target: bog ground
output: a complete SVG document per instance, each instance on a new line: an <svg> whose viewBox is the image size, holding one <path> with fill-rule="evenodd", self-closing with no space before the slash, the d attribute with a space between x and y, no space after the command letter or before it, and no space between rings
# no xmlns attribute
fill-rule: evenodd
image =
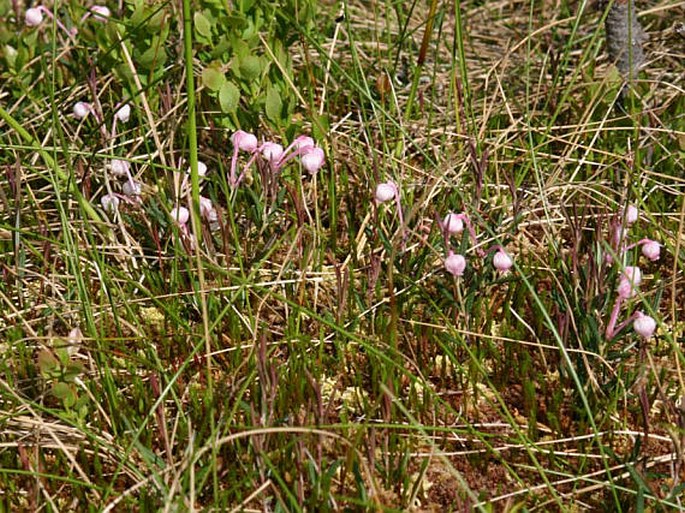
<svg viewBox="0 0 685 513"><path fill-rule="evenodd" d="M65 0L40 4L0 2L0 511L539 511L685 511L684 237L685 131L683 3L673 0L637 4L635 14L646 35L629 45L628 64L641 43L645 62L632 76L609 61L604 21L613 6L582 2L407 2L125 1L103 5Z"/></svg>

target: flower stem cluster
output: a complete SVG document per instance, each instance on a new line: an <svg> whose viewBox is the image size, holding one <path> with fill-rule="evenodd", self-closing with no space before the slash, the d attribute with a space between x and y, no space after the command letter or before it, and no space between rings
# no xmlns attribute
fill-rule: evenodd
<svg viewBox="0 0 685 513"><path fill-rule="evenodd" d="M191 213L190 209L181 205L180 198L186 198L189 206L191 201L191 186L189 182L191 174L191 168L188 168L183 178L177 193L177 198L174 207L169 210L170 216L178 228L181 235L188 243L191 249L195 249L195 244L190 231L189 224ZM219 228L219 215L211 199L203 195L199 195L199 208L201 218L208 223L210 230L215 230ZM204 179L208 171L208 167L203 161L198 161L197 165L198 175L200 179Z"/></svg>
<svg viewBox="0 0 685 513"><path fill-rule="evenodd" d="M642 279L642 272L638 266L625 266L621 272L617 289L617 296L606 329L606 338L611 339L627 325L633 321L633 328L643 339L650 339L656 328L656 320L642 312L638 311L619 324L618 319L624 302L636 296ZM659 260L661 246L655 241L645 238L633 244L626 244L625 241L629 227L639 219L639 212L635 206L631 205L625 208L623 219L619 218L613 223L611 245L621 257L626 254L630 249L641 246L642 254L651 261ZM609 264L613 262L611 255L607 255L606 260Z"/></svg>
<svg viewBox="0 0 685 513"><path fill-rule="evenodd" d="M142 185L134 179L131 170L131 164L129 161L117 158L113 158L106 166L106 170L111 177L117 180L125 180L121 187L121 194L113 192L110 188L109 181L107 187L108 193L101 197L100 202L106 213L115 214L118 210L121 200L131 203L136 203L140 202L140 196L142 192ZM117 109L113 116L112 137L116 135L116 125L117 121L124 123L128 122L131 112L131 108L127 103ZM80 101L73 105L74 116L78 119L83 119L92 112L96 115L98 114L90 103Z"/></svg>
<svg viewBox="0 0 685 513"><path fill-rule="evenodd" d="M312 138L307 136L299 136L286 148L275 142L267 141L260 145L255 135L238 129L231 137L233 151L228 179L228 184L235 189L240 185L250 167L258 161L265 163L273 175L279 173L288 162L299 157L302 167L311 175L317 174L325 162L324 150L317 146ZM238 158L241 151L249 154L248 160L239 173L238 166Z"/></svg>

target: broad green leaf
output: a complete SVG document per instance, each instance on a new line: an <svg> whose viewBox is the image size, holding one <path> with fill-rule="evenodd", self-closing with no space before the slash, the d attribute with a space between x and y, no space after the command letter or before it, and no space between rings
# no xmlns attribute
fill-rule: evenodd
<svg viewBox="0 0 685 513"><path fill-rule="evenodd" d="M212 67L208 67L203 70L202 75L202 83L212 91L215 92L219 91L225 82L226 80L224 74L217 69Z"/></svg>
<svg viewBox="0 0 685 513"><path fill-rule="evenodd" d="M229 40L226 36L222 36L216 44L212 47L211 55L212 59L221 59L224 53L231 51L231 44Z"/></svg>
<svg viewBox="0 0 685 513"><path fill-rule="evenodd" d="M267 117L272 121L278 124L281 120L282 109L283 105L280 94L276 87L270 85L267 90L266 101L265 108Z"/></svg>
<svg viewBox="0 0 685 513"><path fill-rule="evenodd" d="M4 52L5 58L9 67L14 69L18 52L14 47L8 44L4 46Z"/></svg>
<svg viewBox="0 0 685 513"><path fill-rule="evenodd" d="M52 352L46 349L39 351L37 358L37 361L39 369L42 375L48 375L53 372L59 367L59 363L58 359L54 356Z"/></svg>
<svg viewBox="0 0 685 513"><path fill-rule="evenodd" d="M247 55L240 61L239 68L240 73L242 77L246 80L250 82L257 78L261 72L261 66L260 61L258 57L253 55Z"/></svg>
<svg viewBox="0 0 685 513"><path fill-rule="evenodd" d="M204 14L200 12L196 12L194 16L194 22L195 30L202 36L208 39L211 39L211 24Z"/></svg>
<svg viewBox="0 0 685 513"><path fill-rule="evenodd" d="M57 399L61 399L65 406L73 406L76 401L76 390L71 386L66 383L59 381L52 386L52 392Z"/></svg>
<svg viewBox="0 0 685 513"><path fill-rule="evenodd" d="M154 68L163 66L166 60L166 53L163 46L153 45L144 52L138 59L138 63L143 69L150 70Z"/></svg>
<svg viewBox="0 0 685 513"><path fill-rule="evenodd" d="M236 111L240 97L240 93L239 90L233 82L225 81L219 92L219 99L221 110L225 113L230 113Z"/></svg>

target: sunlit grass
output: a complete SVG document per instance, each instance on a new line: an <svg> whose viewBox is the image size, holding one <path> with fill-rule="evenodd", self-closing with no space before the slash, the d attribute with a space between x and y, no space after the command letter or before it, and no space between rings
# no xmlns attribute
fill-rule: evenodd
<svg viewBox="0 0 685 513"><path fill-rule="evenodd" d="M85 8L74 1L45 6L78 32L74 43L49 23L25 28L22 15L5 6L0 94L0 158L6 179L0 183L0 349L0 506L7 511L215 510L232 511L442 511L671 511L681 509L680 459L683 434L682 272L684 104L675 33L668 22L677 4L666 1L640 16L652 37L646 47L649 63L632 89L622 91L623 81L604 56L602 13L565 4L513 5L467 2L322 5L286 1L278 12L244 2L228 14L224 5L187 2L181 4L125 5L106 24L80 20ZM325 167L310 175L295 158L275 173L259 158L238 188L231 183L232 134L239 128L286 147L299 136L312 136L325 151ZM637 264L643 272L639 292L620 303L615 330L609 328L624 268ZM114 158L127 160L142 194L126 198L110 164ZM657 320L656 334L645 342L626 321L639 310ZM612 244L612 233L630 203L640 212L621 245ZM472 228L447 236L440 225L447 212L462 213ZM653 262L628 245L649 237L661 244L661 259ZM463 276L452 276L443 263L450 251L466 258ZM131 119L110 130L115 109L125 101L132 106ZM499 247L513 258L507 273L492 265ZM218 217L202 220L199 196L209 197ZM82 120L71 114L75 101L88 101L94 110ZM101 197L115 192L122 198L116 211L102 208ZM379 183L397 184L385 202L375 194ZM174 209L183 205L193 212L188 223L179 223ZM198 160L208 164L207 177L198 176ZM240 151L238 170L251 156Z"/></svg>

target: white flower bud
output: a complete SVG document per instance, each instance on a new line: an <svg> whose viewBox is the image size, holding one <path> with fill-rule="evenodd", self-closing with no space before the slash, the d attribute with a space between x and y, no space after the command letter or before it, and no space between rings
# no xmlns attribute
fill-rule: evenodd
<svg viewBox="0 0 685 513"><path fill-rule="evenodd" d="M377 203L384 203L390 201L394 199L397 193L397 186L392 182L386 182L378 185L375 192L375 198Z"/></svg>
<svg viewBox="0 0 685 513"><path fill-rule="evenodd" d="M626 224L630 225L634 223L638 220L639 214L637 207L633 205L629 205L626 209L625 220Z"/></svg>
<svg viewBox="0 0 685 513"><path fill-rule="evenodd" d="M112 194L108 194L101 197L101 204L104 210L107 212L113 213L117 211L120 201L118 197Z"/></svg>
<svg viewBox="0 0 685 513"><path fill-rule="evenodd" d="M78 119L83 119L92 111L92 107L89 103L80 101L75 103L73 107L73 112L74 116Z"/></svg>
<svg viewBox="0 0 685 513"><path fill-rule="evenodd" d="M128 177L130 171L130 166L129 162L124 160L118 159L113 159L110 163L110 171L112 175L119 178L124 177Z"/></svg>
<svg viewBox="0 0 685 513"><path fill-rule="evenodd" d="M69 356L72 356L77 353L82 342L82 338L83 338L81 330L78 328L73 328L69 333L67 340L68 344L66 349Z"/></svg>
<svg viewBox="0 0 685 513"><path fill-rule="evenodd" d="M129 104L124 104L123 106L119 108L117 112L116 111L115 116L120 122L124 123L126 123L129 121L131 112L131 108Z"/></svg>

